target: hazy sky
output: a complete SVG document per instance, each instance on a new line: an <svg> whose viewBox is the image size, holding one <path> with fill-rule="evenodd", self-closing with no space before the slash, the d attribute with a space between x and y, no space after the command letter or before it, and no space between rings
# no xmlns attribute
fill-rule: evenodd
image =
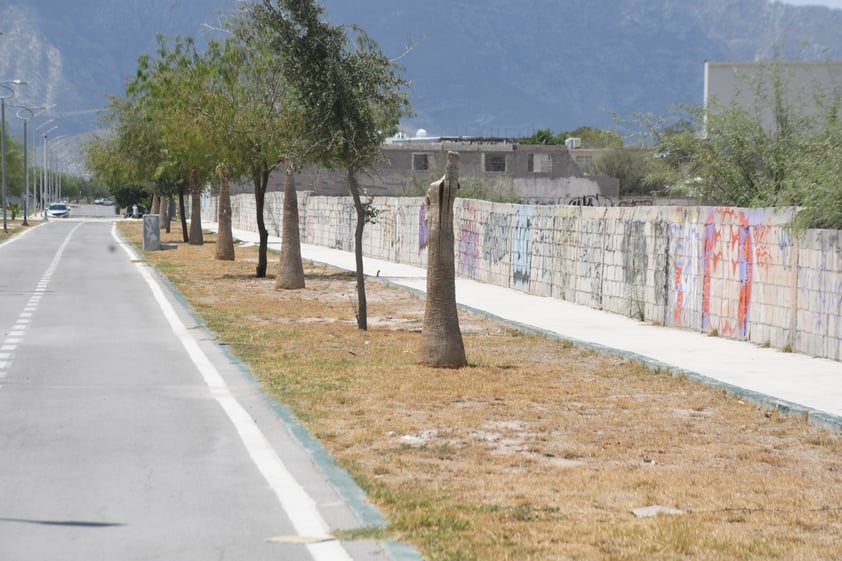
<svg viewBox="0 0 842 561"><path fill-rule="evenodd" d="M813 5L826 6L826 7L842 9L842 0L780 0L785 3L798 6Z"/></svg>

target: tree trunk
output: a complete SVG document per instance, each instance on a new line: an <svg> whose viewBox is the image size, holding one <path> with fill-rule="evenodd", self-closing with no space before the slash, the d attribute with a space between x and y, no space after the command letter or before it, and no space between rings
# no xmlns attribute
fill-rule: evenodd
<svg viewBox="0 0 842 561"><path fill-rule="evenodd" d="M448 159L444 178L431 184L426 194L426 216L428 223L428 249L427 290L420 357L421 363L438 368L460 368L467 365L463 341L459 325L455 291L455 272L453 214L453 206L459 187L458 178L460 158L458 152L448 152Z"/></svg>
<svg viewBox="0 0 842 561"><path fill-rule="evenodd" d="M166 233L170 233L170 223L169 204L170 196L162 195L160 218L160 229L164 230Z"/></svg>
<svg viewBox="0 0 842 561"><path fill-rule="evenodd" d="M160 214L160 207L161 197L159 193L153 191L153 197L151 206L150 210L150 214Z"/></svg>
<svg viewBox="0 0 842 561"><path fill-rule="evenodd" d="M231 202L230 195L228 168L223 164L219 164L216 169L217 174L220 179L220 190L218 202L218 232L215 255L215 260L228 260L233 261L235 257L234 242L232 230Z"/></svg>
<svg viewBox="0 0 842 561"><path fill-rule="evenodd" d="M179 183L179 188L178 196L179 202L179 211L183 237L183 242L188 243L189 239L188 228L186 215L185 192L183 183Z"/></svg>
<svg viewBox="0 0 842 561"><path fill-rule="evenodd" d="M190 231L189 244L194 245L203 245L203 234L201 218L201 200L202 190L197 167L191 168L190 180L191 202Z"/></svg>
<svg viewBox="0 0 842 561"><path fill-rule="evenodd" d="M300 289L305 287L305 280L301 256L297 192L295 186L293 165L287 163L284 180L283 223L282 242L278 275L276 279L276 289L280 290L291 289Z"/></svg>
<svg viewBox="0 0 842 561"><path fill-rule="evenodd" d="M365 208L362 202L358 184L353 166L349 166L347 172L349 187L355 206L357 217L357 221L355 231L355 253L356 275L358 301L357 318L358 328L362 330L367 330L367 305L365 289L365 277L364 273L362 239L366 220L366 215Z"/></svg>
<svg viewBox="0 0 842 561"><path fill-rule="evenodd" d="M265 195L267 187L269 174L269 170L263 170L253 177L255 190L256 210L256 216L259 238L259 246L258 263L256 269L256 278L265 278L267 273L268 263L267 253L268 251L268 231L265 225L264 213L265 203Z"/></svg>

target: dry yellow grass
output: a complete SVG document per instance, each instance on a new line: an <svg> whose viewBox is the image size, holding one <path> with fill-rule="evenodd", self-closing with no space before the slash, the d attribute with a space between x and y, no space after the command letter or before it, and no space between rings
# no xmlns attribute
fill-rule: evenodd
<svg viewBox="0 0 842 561"><path fill-rule="evenodd" d="M237 249L237 262L214 262L212 242L200 247L181 244L176 235L163 241L178 248L145 255L169 277L223 342L248 365L271 395L289 407L356 479L390 521L388 529L369 533L412 543L429 560L760 560L830 560L842 557L842 438L838 435L759 408L716 390L611 356L517 330L473 313L459 312L470 367L459 370L434 370L416 364L424 302L419 297L371 279L367 284L370 331L356 329L353 275L319 266L305 265L307 288L301 291L275 292L274 278L254 279L256 249ZM652 504L684 510L684 515L637 518L630 511ZM136 242L140 239L139 224L124 224L121 231Z"/></svg>
<svg viewBox="0 0 842 561"><path fill-rule="evenodd" d="M11 220L10 214L7 216L6 227L7 232L4 232L2 228L0 228L0 242L2 242L19 232L23 228L21 219Z"/></svg>

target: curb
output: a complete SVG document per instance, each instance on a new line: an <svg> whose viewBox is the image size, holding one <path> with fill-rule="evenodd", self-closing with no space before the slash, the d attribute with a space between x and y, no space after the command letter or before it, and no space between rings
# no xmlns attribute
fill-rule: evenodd
<svg viewBox="0 0 842 561"><path fill-rule="evenodd" d="M294 415L291 409L275 400L264 391L246 364L232 354L227 346L220 344L215 334L209 330L195 310L177 288L155 268L150 266L157 278L196 323L196 328L205 332L208 337L255 388L270 407L287 430L311 458L318 468L364 527L373 528L387 527L388 522L375 506L369 502L365 493L353 479L347 471L340 467L326 449ZM410 545L391 540L386 540L378 542L391 561L423 561L423 557ZM148 265L141 252L138 257Z"/></svg>

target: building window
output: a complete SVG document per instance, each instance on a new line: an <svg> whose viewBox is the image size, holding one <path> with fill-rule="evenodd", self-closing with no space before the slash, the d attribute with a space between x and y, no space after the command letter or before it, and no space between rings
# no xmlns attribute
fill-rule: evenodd
<svg viewBox="0 0 842 561"><path fill-rule="evenodd" d="M528 171L535 173L550 173L552 170L552 160L550 154L542 154L530 153L528 159Z"/></svg>
<svg viewBox="0 0 842 561"><path fill-rule="evenodd" d="M575 158L575 162L580 166L585 166L593 162L593 157L589 155L585 156L584 155L580 156L578 154Z"/></svg>
<svg viewBox="0 0 842 561"><path fill-rule="evenodd" d="M429 169L429 161L428 154L413 154L412 159L412 169L415 171L425 171Z"/></svg>
<svg viewBox="0 0 842 561"><path fill-rule="evenodd" d="M504 154L485 154L484 159L484 167L486 172L506 172L506 158Z"/></svg>

